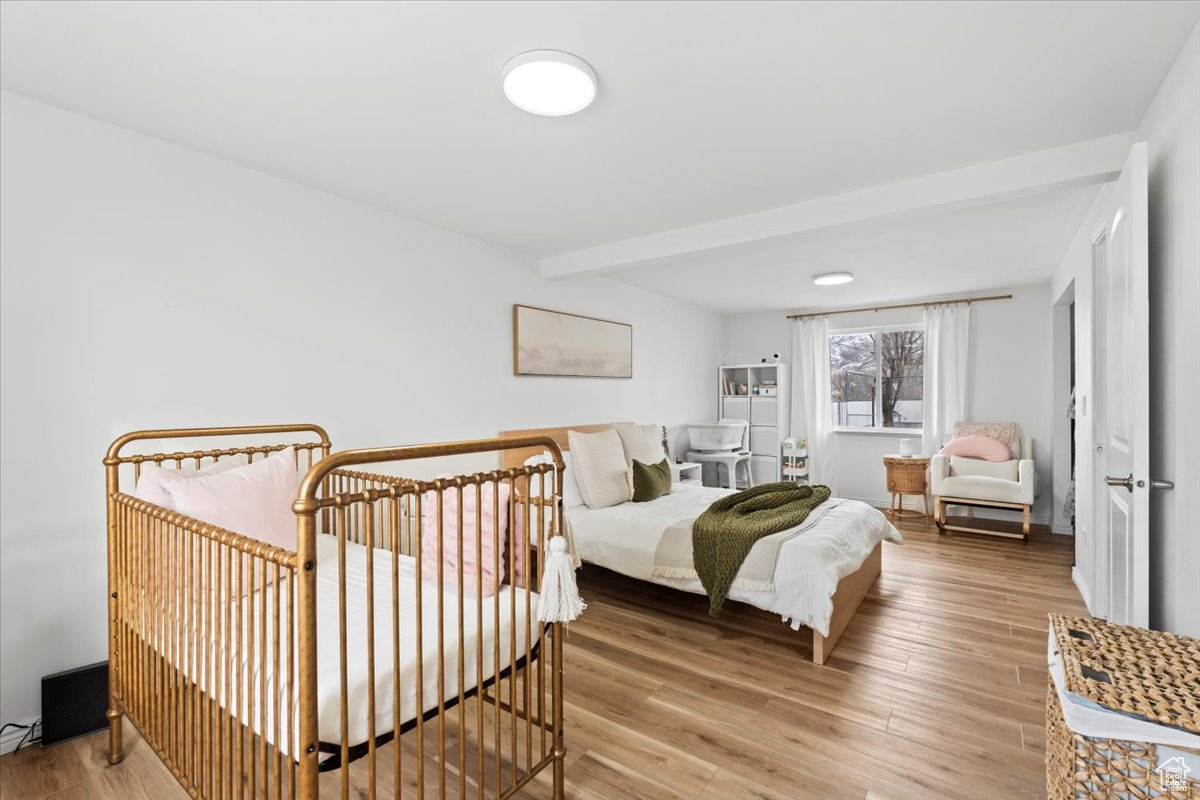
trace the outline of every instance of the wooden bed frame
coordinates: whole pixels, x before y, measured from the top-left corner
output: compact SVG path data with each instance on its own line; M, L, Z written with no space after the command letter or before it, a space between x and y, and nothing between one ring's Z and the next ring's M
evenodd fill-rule
M835 646L873 585L881 570L882 548L881 542L872 550L858 570L842 578L832 598L833 608L827 637L812 629L813 644L812 648L814 664L824 665ZM589 433L600 432L625 423L612 423L503 431L498 434L501 440L532 437L547 437L553 439L564 453L569 451L568 431ZM502 468L514 468L523 466L526 459L542 452L541 447L507 449L502 451Z

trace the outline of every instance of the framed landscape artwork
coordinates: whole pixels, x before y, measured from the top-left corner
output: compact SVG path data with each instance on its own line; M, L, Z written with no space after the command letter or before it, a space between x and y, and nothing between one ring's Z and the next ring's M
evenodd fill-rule
M514 308L514 375L527 375L624 378L632 378L632 325L516 304Z

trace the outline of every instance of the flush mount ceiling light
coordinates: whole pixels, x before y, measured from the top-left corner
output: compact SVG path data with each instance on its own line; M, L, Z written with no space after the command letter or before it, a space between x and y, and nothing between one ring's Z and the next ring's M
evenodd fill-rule
M593 69L583 60L568 53L552 50L535 50L519 54L508 61L502 69L503 90L509 101L524 111L545 116L561 116L576 113L590 105L596 94L597 78Z
M846 272L832 272L815 276L813 279L814 284L823 286L844 284L853 281L854 277L852 273Z

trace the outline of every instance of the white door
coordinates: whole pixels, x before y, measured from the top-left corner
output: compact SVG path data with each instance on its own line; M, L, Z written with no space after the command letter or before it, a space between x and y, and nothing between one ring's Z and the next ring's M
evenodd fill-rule
M1097 301L1103 303L1102 402L1097 404L1098 440L1103 448L1098 456L1105 481L1097 493L1097 512L1103 515L1102 528L1106 531L1107 560L1107 617L1115 623L1142 626L1149 625L1149 403L1147 159L1145 142L1132 147L1113 194L1113 211L1106 231L1104 260L1097 263Z

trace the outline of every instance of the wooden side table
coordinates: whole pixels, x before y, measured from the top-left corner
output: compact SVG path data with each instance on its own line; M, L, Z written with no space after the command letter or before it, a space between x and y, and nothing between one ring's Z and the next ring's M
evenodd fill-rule
M887 473L887 490L892 495L890 512L897 519L903 519L903 496L908 495L921 495L925 511L924 515L926 519L930 519L927 489L927 477L930 458L925 456L904 457L897 455L885 455L883 460Z

